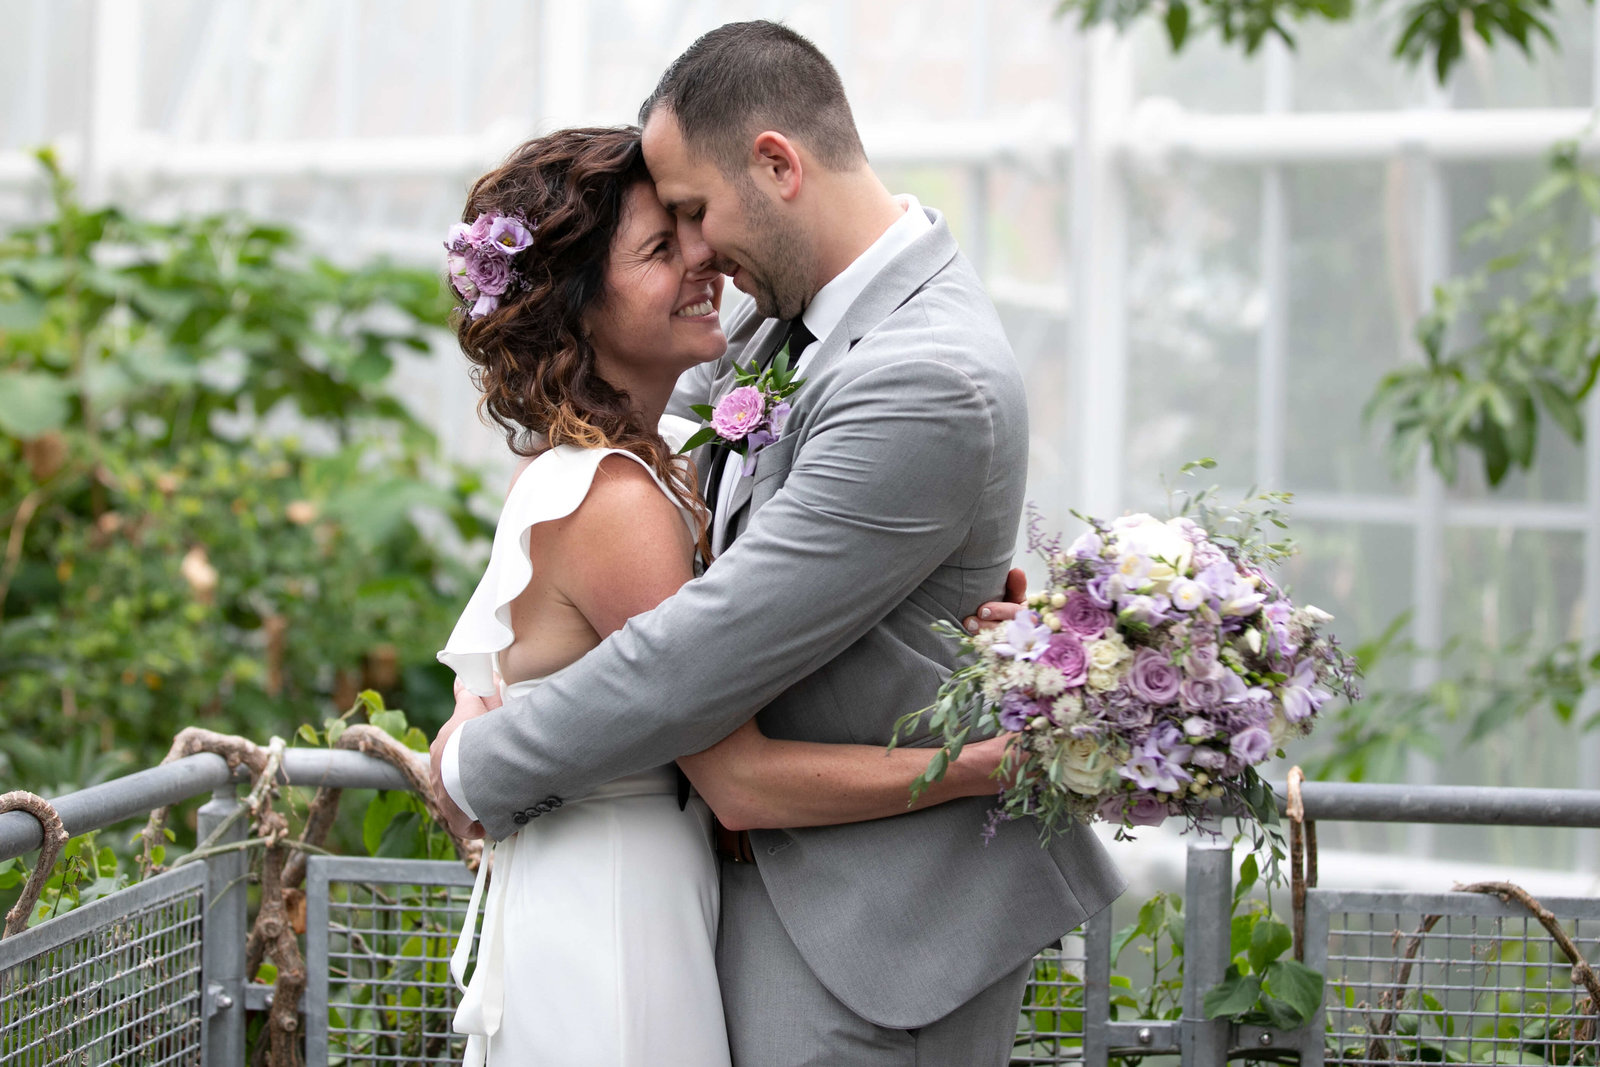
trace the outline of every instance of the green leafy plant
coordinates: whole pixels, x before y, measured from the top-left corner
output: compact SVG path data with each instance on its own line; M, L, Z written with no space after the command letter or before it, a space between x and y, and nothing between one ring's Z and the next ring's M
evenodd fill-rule
M1076 15L1081 26L1109 23L1122 30L1144 19L1159 19L1174 53L1202 33L1214 31L1225 44L1241 46L1246 54L1253 54L1270 35L1294 46L1294 27L1318 21L1341 22L1350 20L1358 10L1352 0L1057 0L1057 16ZM1431 60L1438 81L1443 84L1461 59L1466 38L1474 35L1489 46L1508 40L1530 57L1539 39L1552 47L1558 44L1551 24L1555 14L1554 0L1410 0L1398 12L1401 29L1393 47L1393 55L1415 66Z
M1324 979L1320 973L1285 955L1292 948L1293 936L1289 927L1274 916L1269 904L1246 896L1259 879L1259 868L1253 854L1245 858L1234 890L1230 931L1230 951L1233 957L1222 982L1204 995L1203 1009L1208 1018L1225 1017L1239 1023L1291 1029L1309 1022L1322 1002Z
M1365 417L1388 425L1388 451L1397 473L1410 470L1424 447L1433 466L1448 484L1457 481L1460 451L1476 451L1490 486L1499 485L1510 470L1533 468L1542 414L1576 442L1584 437L1582 407L1600 372L1600 308L1592 288L1595 247L1583 226L1573 226L1574 208L1581 208L1585 218L1600 217L1600 174L1583 166L1576 144L1559 147L1550 158L1548 175L1516 206L1503 199L1491 200L1488 217L1468 232L1468 243L1520 239L1513 251L1489 260L1483 267L1436 288L1432 306L1415 331L1425 359L1384 376L1367 405ZM1491 302L1488 295L1497 286L1511 290ZM1458 340L1468 326L1476 339Z
M306 255L290 229L228 214L150 222L111 207L85 208L49 151L42 154L55 209L51 217L0 236L0 672L0 747L11 776L59 790L87 784L120 765L156 763L180 727L194 723L257 737L289 732L311 706L347 707L363 685L444 716L449 706L448 674L432 661L472 576L464 559L491 528L472 506L481 486L476 474L440 462L433 437L385 387L397 358L431 350L449 306L433 273L377 264L348 268Z

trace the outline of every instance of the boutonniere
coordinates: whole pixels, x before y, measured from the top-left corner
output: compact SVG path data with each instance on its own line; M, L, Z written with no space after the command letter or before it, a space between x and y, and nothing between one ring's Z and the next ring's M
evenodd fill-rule
M754 359L744 369L735 364L735 387L715 405L694 405L691 410L708 423L688 439L679 451L684 454L708 442L745 456L741 476L748 476L754 471L757 454L781 438L791 409L790 397L805 383L794 379L786 350L763 370Z

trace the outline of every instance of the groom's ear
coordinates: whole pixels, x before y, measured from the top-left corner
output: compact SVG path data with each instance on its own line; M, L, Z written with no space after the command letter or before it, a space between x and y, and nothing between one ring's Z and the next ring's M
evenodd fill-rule
M803 179L803 163L795 143L781 133L769 130L758 133L753 143L753 169L756 182L786 201L793 200L799 193Z

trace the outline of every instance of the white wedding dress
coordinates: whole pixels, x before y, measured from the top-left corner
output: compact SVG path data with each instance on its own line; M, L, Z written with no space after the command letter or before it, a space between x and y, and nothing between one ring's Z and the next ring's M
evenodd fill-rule
M469 1035L465 1064L500 1067L727 1067L730 1061L714 958L719 906L718 873L710 842L710 813L698 796L680 811L675 768L668 765L608 783L586 797L569 801L496 845L481 866L450 968L464 993L454 1028ZM487 570L439 658L454 669L465 686L482 695L496 691L495 656L512 641L509 606L531 578L528 529L568 515L580 505L607 450L560 446L540 454L519 476L501 513ZM675 449L698 427L689 421L666 415L660 431ZM484 918L470 982L464 978L479 910ZM507 700L538 686L538 679L505 686Z

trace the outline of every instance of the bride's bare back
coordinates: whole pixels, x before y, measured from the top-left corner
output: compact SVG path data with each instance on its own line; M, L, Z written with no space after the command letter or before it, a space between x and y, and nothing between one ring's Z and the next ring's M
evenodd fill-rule
M679 510L640 464L621 454L603 458L584 502L567 517L533 526L528 533L532 577L510 606L513 642L500 653L500 669L506 683L542 677L574 662L633 615L654 607L692 576L693 541Z

